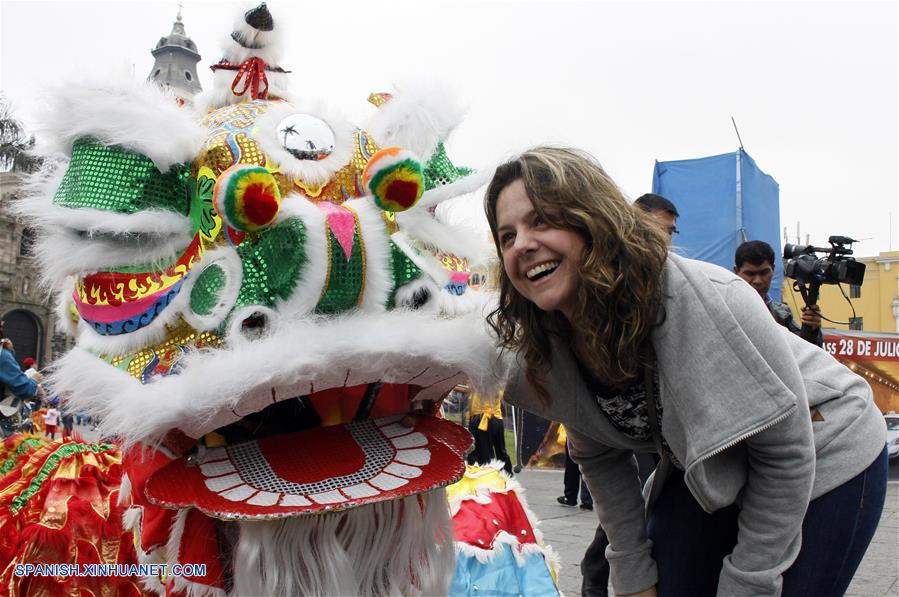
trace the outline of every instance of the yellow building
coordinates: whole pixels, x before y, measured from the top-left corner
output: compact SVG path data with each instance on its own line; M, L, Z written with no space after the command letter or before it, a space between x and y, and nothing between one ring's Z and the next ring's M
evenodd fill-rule
M876 332L899 333L899 251L883 252L875 257L860 257L856 260L865 264L866 268L863 285L856 287L843 285L842 290L850 300L845 299L840 288L835 285L822 285L818 303L824 316L831 320L844 323L835 324L827 321L822 322L824 327L845 330L850 329ZM795 320L799 322L799 310L804 304L799 293L792 289L792 280L784 278L783 300L791 307ZM854 325L849 325L850 320L855 317Z
M823 322L824 349L867 380L872 387L876 404L885 413L899 411L899 251L884 252L875 257L859 257L858 261L866 264L864 280L860 287L842 286L849 300L844 297L839 287L832 285L822 286L818 303L824 316L839 323ZM798 310L804 304L799 293L792 289L792 281L785 278L783 297L793 312L795 320L799 322Z

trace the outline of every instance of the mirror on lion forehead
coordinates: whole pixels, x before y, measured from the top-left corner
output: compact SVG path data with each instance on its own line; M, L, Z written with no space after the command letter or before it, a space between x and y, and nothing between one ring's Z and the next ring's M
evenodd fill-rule
M321 160L327 157L334 151L335 143L335 136L333 131L323 120L307 114L300 113L290 115L279 122L277 129L278 141L287 151L299 160Z

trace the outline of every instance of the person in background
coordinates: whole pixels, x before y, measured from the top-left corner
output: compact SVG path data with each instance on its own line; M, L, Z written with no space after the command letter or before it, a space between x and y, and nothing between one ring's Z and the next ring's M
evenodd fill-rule
M67 410L63 410L61 416L62 423L63 427L63 439L71 437L73 432L75 417L75 415L71 413Z
M770 297L769 292L775 269L773 248L762 240L745 241L736 249L734 272L753 287L763 300L775 321L803 339L819 347L823 347L823 334L821 330L821 321L820 309L818 305L802 307L801 322L805 328L796 325L789 307L785 304Z
M583 480L578 465L571 459L566 440L565 453L565 470L563 480L563 495L557 498L558 503L565 506L577 506L579 493L581 499L580 508L593 511L593 501L585 482Z
M28 377L21 369L16 360L13 343L7 338L0 336L0 398L2 399L7 389L17 398L22 399L39 398L43 396L43 391L36 381ZM0 335L3 333L2 322L0 322Z
M634 204L652 216L656 221L660 223L668 235L669 240L668 243L670 247L674 235L679 234L677 227L677 221L679 214L674 204L668 199L663 196L652 193L646 193L635 200Z
M497 308L487 317L510 366L505 400L566 427L571 457L579 465L610 543L606 551L616 596L656 597L843 595L879 523L886 494L887 461L885 424L866 381L828 355L777 325L754 291L729 270L669 253L665 233L625 200L620 190L591 155L572 149L539 146L498 167L485 195L485 210L502 268ZM633 452L654 451L662 457L643 500Z
M27 377L36 381L39 383L42 382L42 376L38 370L36 360L30 357L26 357L28 358L23 359L22 364L26 368L24 372Z
M502 409L502 392L494 396L485 397L475 391L471 396L469 407L469 430L475 440L474 450L468 456L468 463L485 465L495 458L500 460L504 463L503 468L510 477L513 473L512 463L506 449L505 440L505 432Z
M60 422L61 414L54 403L52 402L44 415L45 433L51 439L55 439L55 434Z

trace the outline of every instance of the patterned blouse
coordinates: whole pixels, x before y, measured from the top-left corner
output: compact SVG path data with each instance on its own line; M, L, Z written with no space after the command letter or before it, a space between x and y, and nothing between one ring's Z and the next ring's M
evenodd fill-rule
M600 409L618 431L631 440L654 442L646 404L646 393L643 373L621 390L614 390L600 383L585 366L576 359L582 377ZM658 372L653 368L654 396L659 425L661 427L663 415L663 410L660 398ZM661 439L662 449L677 469L683 470L683 466L674 455L663 435Z

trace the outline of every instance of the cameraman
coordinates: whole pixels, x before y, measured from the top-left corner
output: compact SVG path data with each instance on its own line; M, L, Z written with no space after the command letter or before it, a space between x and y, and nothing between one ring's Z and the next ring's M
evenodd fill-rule
M819 347L823 347L823 335L820 328L821 324L821 318L818 305L802 307L801 322L811 329L810 333L806 333L795 323L789 307L784 303L775 301L768 295L774 271L774 251L770 245L762 241L755 240L742 243L736 250L734 272L752 286L760 295L777 323L786 327L793 333L807 341Z

